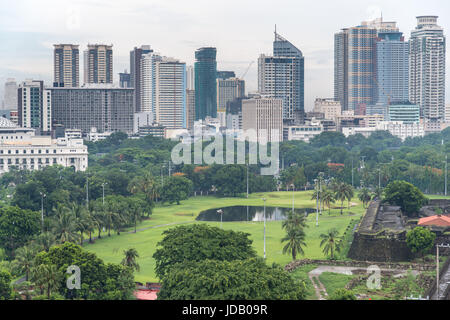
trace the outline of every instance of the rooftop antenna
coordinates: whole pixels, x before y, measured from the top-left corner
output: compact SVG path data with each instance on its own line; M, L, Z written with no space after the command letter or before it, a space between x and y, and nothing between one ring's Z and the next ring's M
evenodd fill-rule
M274 32L275 36L275 40L276 38L277 33L276 28L276 23L275 26L275 30Z

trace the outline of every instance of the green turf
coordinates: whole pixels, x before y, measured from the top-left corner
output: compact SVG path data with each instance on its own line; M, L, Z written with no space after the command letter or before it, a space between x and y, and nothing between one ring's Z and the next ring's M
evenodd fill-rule
M317 298L315 292L314 286L310 279L309 278L308 273L318 267L316 266L318 265L311 264L309 265L305 265L296 269L295 270L291 272L291 276L296 280L304 282L305 286L306 294L306 299L309 300L316 300Z
M329 297L331 297L337 289L343 289L354 276L353 275L349 275L327 272L323 272L319 277L320 282L323 284L326 290Z
M292 207L292 192L274 192L268 193L250 194L249 199L243 198L218 198L213 196L201 197L194 197L184 201L179 205L159 205L155 208L151 218L138 225L138 229L150 228L136 233L106 236L92 244L85 244L85 248L95 253L107 262L119 263L123 257L123 250L130 248L136 248L140 256L138 260L141 270L135 274L136 281L145 282L159 281L154 274L155 262L152 256L156 249L157 242L161 240L163 231L179 223L191 223L201 211L208 209L239 205L263 206L262 198L266 197L266 206ZM360 216L365 211L357 198L351 201L359 205L350 208L350 212L355 215L350 216L346 208L341 216L339 209L331 209L331 217L326 209L319 218L319 227L315 226L315 214L309 215L307 222L306 239L305 258L322 259L324 256L320 247L320 234L331 228L337 228L342 234L352 219ZM268 263L275 262L284 265L291 261L292 257L282 254L282 245L280 241L285 232L281 229L281 221L266 222L266 254ZM263 256L263 222L223 222L223 228L249 233L258 255ZM311 191L295 193L295 208L315 208L315 201L311 199ZM207 223L214 226L220 226L220 222L197 222L201 223Z

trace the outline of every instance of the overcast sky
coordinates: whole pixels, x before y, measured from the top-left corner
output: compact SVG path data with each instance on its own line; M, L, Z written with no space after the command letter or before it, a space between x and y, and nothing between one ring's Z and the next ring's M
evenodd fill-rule
M255 91L257 87L257 59L260 53L270 54L272 50L273 33L275 23L279 33L301 49L305 57L305 108L311 110L315 97L333 97L333 63L334 33L345 27L356 26L363 21L379 17L382 13L385 21L397 21L400 29L408 39L416 23L415 17L419 15L439 15L438 23L444 28L446 36L450 27L450 2L446 0L381 0L377 1L351 0L209 0L58 0L0 0L0 93L3 98L3 84L6 78L13 77L20 81L27 78L44 79L49 86L53 79L53 43L69 43L80 44L81 53L88 43L100 43L113 44L114 66L114 81L118 83L118 73L129 68L129 52L133 47L148 43L156 52L193 64L195 49L204 46L216 46L217 52L218 70L234 70L239 77L244 73L251 61L255 61L245 77L247 91ZM80 80L82 83L82 54L80 54ZM450 86L447 80L447 93Z

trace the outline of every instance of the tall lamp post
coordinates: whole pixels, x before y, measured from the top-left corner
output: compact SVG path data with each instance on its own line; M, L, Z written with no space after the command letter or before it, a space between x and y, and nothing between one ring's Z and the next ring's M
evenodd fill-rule
M318 179L314 179L314 182L316 186L316 227L318 226L318 222L319 210L318 206L319 202L319 197L318 199L319 195L318 184Z
M295 185L293 184L291 184L292 190L292 214L294 214L294 197Z
M448 161L448 157L446 154L445 159L445 196L447 196L447 175Z
M223 229L222 223L223 211L224 210L221 209L217 210L217 213L220 214L221 220L221 228Z
M247 177L246 181L247 179L246 183L247 181L246 186L246 197L248 200L249 192L249 166L247 161L246 172L246 179Z
M105 182L103 183L102 184L102 204L104 207L105 195L105 185L109 184Z
M266 259L266 198L261 199L264 201L264 259Z
M43 200L46 196L46 194L42 192L40 192L41 198L41 215L42 231L44 227L44 213Z

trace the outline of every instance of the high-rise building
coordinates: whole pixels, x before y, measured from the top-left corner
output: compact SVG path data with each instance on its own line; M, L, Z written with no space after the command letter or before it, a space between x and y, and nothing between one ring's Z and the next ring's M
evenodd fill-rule
M156 115L155 106L155 86L156 88L155 67L156 61L161 60L161 56L156 53L150 52L141 55L140 62L140 70L139 74L140 78L139 82L135 81L136 85L140 87L140 108L140 112L153 112L154 115Z
M155 84L154 107L155 121L159 124L170 129L177 129L186 128L186 64L175 59L166 57L163 57L155 62L154 74L155 76Z
M409 43L404 41L403 33L396 31L384 31L378 33L378 40L376 44L377 74L376 75L378 91L377 96L377 102L385 104L405 102L409 100L408 92L409 66Z
M339 101L335 101L331 99L327 99L317 98L315 101L315 103L313 111L317 113L323 113L324 115L324 119L328 120L332 120L335 121L337 116L341 116L341 109L342 111L341 105Z
M340 101L342 106L343 110L355 110L358 104L364 104L368 105L376 103L376 51L377 29L371 26L366 23L362 23L362 25L345 29L335 35L335 84L334 88L335 94L335 100Z
M283 120L287 123L302 122L304 111L304 58L302 52L292 44L275 32L275 39L273 43L273 56L260 55L258 62L258 90L262 95L283 100Z
M141 107L141 99L142 101L141 94L142 89L141 80L141 68L142 70L141 63L142 55L154 52L149 45L143 45L139 48L135 47L130 53L130 79L131 85L135 90L135 108L136 112L143 111Z
M187 90L195 90L195 77L194 66L186 66L186 86Z
M87 85L77 88L50 88L51 94L53 124L58 124L70 129L81 129L84 134L90 134L91 128L95 128L100 132L111 132L120 131L131 134L133 130L134 100L134 88L119 88L115 87L111 84L96 84L94 85Z
M122 88L132 88L131 81L130 73L126 72L128 71L126 69L123 73L119 73L119 86Z
M79 87L79 45L67 44L54 44L54 78L53 87Z
M103 84L113 83L113 56L112 45L95 44L93 45L89 44L88 49L84 51L84 83L90 83L88 84L97 83L105 83Z
M237 98L241 98L245 96L245 81L237 78L229 78L225 79L219 78L217 80L217 113L220 120L221 118L221 125L224 126L226 125L226 109L227 103L232 101Z
M18 102L18 93L17 89L18 89L16 81L12 78L8 78L5 83L4 90L4 94L3 109L6 110L17 110Z
M236 78L235 72L233 71L217 71L217 79L220 79L225 80L229 78Z
M388 106L388 121L402 121L405 123L418 123L420 120L420 107L417 105L409 103L410 104L402 103L394 103Z
M446 40L442 28L437 25L437 16L419 16L417 19L417 27L411 32L409 58L409 100L414 104L420 105L422 116L431 121L443 121L445 116L445 70Z
M44 81L38 80L27 80L19 85L18 92L18 118L19 126L26 128L35 128L39 134L49 134L51 131L52 125L52 105L51 92L44 87Z
M217 71L216 52L216 48L210 47L199 48L195 53L195 57L196 61L194 66L195 68L195 98L196 106L195 110L196 114L195 120L203 120L207 117L217 118L217 100L216 85Z
M193 130L194 126L195 116L195 90L186 89L186 129L191 130Z
M242 128L245 132L251 130L256 130L257 138L260 142L267 141L265 142L282 141L283 139L283 99L265 98L258 98L256 99L250 99L242 100Z

